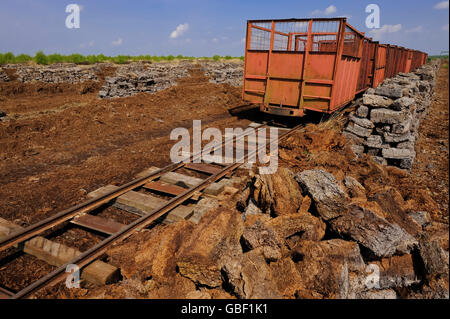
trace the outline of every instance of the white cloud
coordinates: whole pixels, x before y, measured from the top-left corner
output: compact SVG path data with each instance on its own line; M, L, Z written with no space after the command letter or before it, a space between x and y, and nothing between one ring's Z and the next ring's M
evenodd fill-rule
M442 1L438 3L434 6L434 9L440 10L444 9L448 9L449 7L449 0L445 0L447 1Z
M112 41L112 45L117 46L118 46L122 45L123 41L123 40L124 39L120 38L114 41Z
M177 38L183 35L189 28L189 24L185 23L177 26L175 30L170 34L170 38L173 39Z
M218 43L219 42L217 38L213 38L211 41L214 43Z
M337 9L334 5L330 5L330 6L326 8L324 13L326 14L324 15L330 15L336 12L337 10Z
M402 29L402 25L401 24L397 24L395 25L383 25L381 28L377 29L373 29L368 33L375 39L373 40L378 40L382 38L384 34L389 33L394 33L399 31Z
M329 5L324 11L317 9L312 12L311 15L326 15L328 16L336 12L337 10L336 6L333 5Z
M449 30L449 24L445 24L447 25L444 25L440 28L443 30L448 32Z
M423 27L424 26L421 25L417 26L417 27L405 30L406 33L419 33L423 31Z
M246 38L242 38L241 41L241 43L245 43L246 42Z

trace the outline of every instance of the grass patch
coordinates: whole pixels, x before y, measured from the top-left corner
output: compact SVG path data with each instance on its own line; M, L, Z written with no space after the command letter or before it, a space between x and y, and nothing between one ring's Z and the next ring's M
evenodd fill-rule
M449 56L447 55L435 55L433 56L428 56L427 61L428 62L433 61L431 60L439 59L448 60L449 58Z
M12 52L0 53L0 65L7 64L34 63L42 65L46 65L56 63L93 64L103 62L110 62L120 64L143 61L150 62L172 61L177 60L212 60L216 61L237 59L244 60L244 56L238 57L233 57L229 55L224 56L216 55L209 57L196 57L179 55L175 56L174 55L162 56L141 55L137 56L120 55L114 56L106 56L102 54L96 55L89 55L85 56L80 54L75 53L70 55L63 55L56 53L47 55L42 51L38 51L33 57L25 54L20 54L16 56Z

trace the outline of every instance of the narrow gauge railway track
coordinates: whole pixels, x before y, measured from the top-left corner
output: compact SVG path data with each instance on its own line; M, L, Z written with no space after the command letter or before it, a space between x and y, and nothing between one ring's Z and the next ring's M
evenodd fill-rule
M249 157L256 155L262 149L257 147L256 149L248 150L247 154L230 164L221 164L221 168L210 172L210 176L194 186L188 188L163 204L113 233L105 239L61 266L57 267L54 271L15 293L0 287L0 297L16 299L29 297L40 289L53 285L61 281L67 276L66 267L71 264L75 264L81 269L87 266L103 255L111 245L123 240L135 232L145 228L169 212L226 175L230 174L247 161ZM172 172L185 166L185 162L178 162L153 171L113 190L74 206L10 235L0 239L0 252L21 243L65 222L89 212L141 186L160 177L165 173ZM221 144L213 145L199 153L188 156L190 164L197 159L201 158L202 154L209 153L222 148L229 143L245 139L246 133L231 138L225 139ZM304 126L304 125L297 125L278 136L278 142ZM268 123L256 127L257 130L267 127ZM276 141L271 140L264 147L268 147Z

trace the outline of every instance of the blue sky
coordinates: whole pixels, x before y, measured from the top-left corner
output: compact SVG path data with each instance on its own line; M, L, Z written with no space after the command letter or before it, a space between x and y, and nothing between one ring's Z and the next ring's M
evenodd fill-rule
M54 0L0 0L0 52L10 51L16 54L22 53L33 54L39 50L49 53L68 54L72 53L113 55L122 54L132 55L145 54L158 55L179 54L197 56L227 55L238 56L243 55L246 20L253 19L323 17L347 16L349 23L384 43L390 43L421 50L433 54L439 54L441 50L449 50L449 1L434 0L358 1L346 1L298 0L294 1L266 0L249 1L241 0L214 1L198 0L181 1L169 0L137 0L133 1L103 0L72 0L68 1ZM365 27L366 5L374 3L380 7L381 29L372 32ZM65 22L68 13L64 12L67 4L76 3L81 6L80 29L66 29Z

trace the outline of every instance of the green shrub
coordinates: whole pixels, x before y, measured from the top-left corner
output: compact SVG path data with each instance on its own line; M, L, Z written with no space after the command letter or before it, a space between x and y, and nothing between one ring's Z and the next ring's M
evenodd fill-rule
M153 58L149 55L138 55L140 56L129 57L133 60L132 61L138 62L139 61L151 61L152 59Z
M48 59L46 55L41 51L39 51L35 54L34 59L37 64L41 64L44 65L48 64Z
M102 54L100 54L96 56L96 60L99 62L104 62L108 60L108 57L107 57Z
M16 63L15 62L15 58L13 53L9 52L8 52L4 54L0 54L0 64Z
M67 62L69 62L77 64L86 62L87 60L83 55L79 54L72 54L67 57Z
M171 61L175 59L182 60L180 59L195 60L213 60L218 61L222 58L228 60L238 58L244 61L244 56L238 57L233 57L229 55L222 57L219 55L215 55L212 57L200 57L184 56L180 54L176 56L171 55L165 56L137 55L139 56L118 55L114 57L106 56L102 54L96 55L90 55L84 56L80 54L62 55L57 53L46 55L41 51L38 51L34 57L25 54L21 54L15 57L13 53L9 52L5 53L0 53L0 64L15 63L25 63L33 60L38 64L64 63L64 62L77 64L84 63L94 64L101 62L110 62L122 64L132 61L152 61L157 62L165 60L166 61Z
M128 62L129 58L129 56L122 55L118 55L112 60L116 63L119 64L123 64Z
M49 64L56 63L62 63L66 61L66 58L63 56L59 54L56 53L54 54L47 55L47 61Z
M13 53L9 52L8 51L5 55L7 62L8 63L14 63L15 61L15 57Z
M32 60L32 57L26 54L21 54L17 56L16 56L14 60L15 60L15 63L26 63Z
M0 53L0 65L8 63L6 61L6 59L5 54Z
M99 58L97 57L99 56L93 55L90 55L86 56L86 61L90 64L94 64L100 62Z

